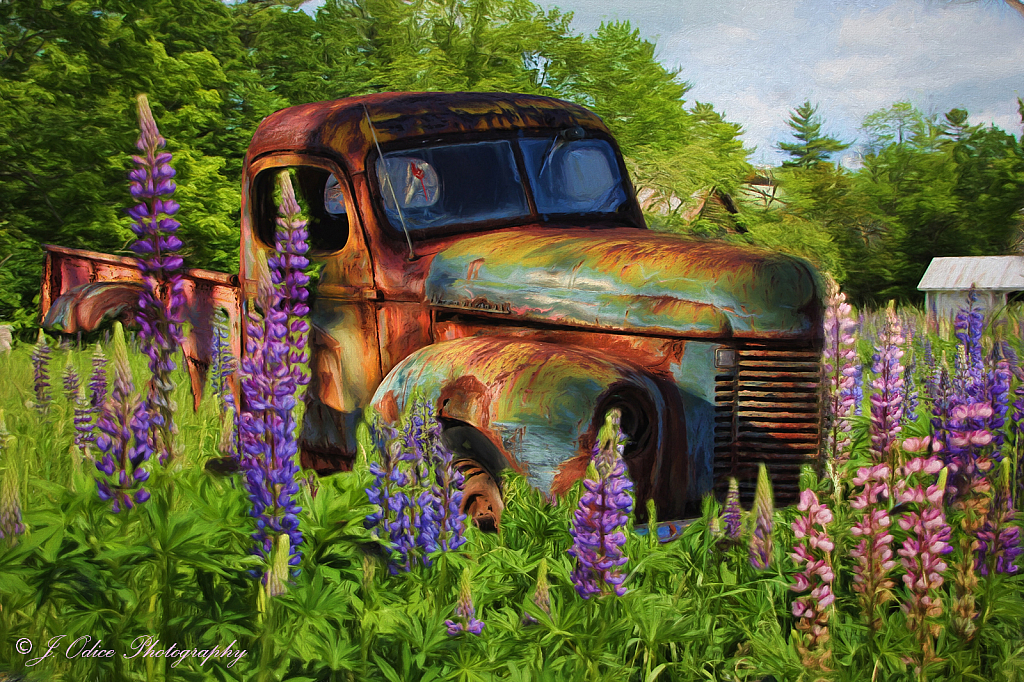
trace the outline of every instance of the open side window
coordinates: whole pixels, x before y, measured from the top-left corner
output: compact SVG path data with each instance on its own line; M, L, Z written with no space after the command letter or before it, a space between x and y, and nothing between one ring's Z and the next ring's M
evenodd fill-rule
M350 227L346 206L346 191L344 183L328 170L313 166L293 166L285 168L269 168L260 172L255 179L253 187L254 225L258 240L269 246L273 246L275 241L277 210L280 200L280 191L276 179L280 172L290 172L297 200L307 221L308 241L311 253L329 253L341 250L348 241Z

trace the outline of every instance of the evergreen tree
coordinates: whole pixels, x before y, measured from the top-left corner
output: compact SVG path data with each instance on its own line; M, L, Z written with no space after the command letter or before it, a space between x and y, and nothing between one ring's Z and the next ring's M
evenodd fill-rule
M806 101L792 112L787 123L793 130L793 136L799 141L795 143L780 142L778 146L780 150L787 152L794 160L784 162L783 166L810 167L828 160L830 155L847 149L850 145L839 140L822 134L822 119L817 113L817 106Z

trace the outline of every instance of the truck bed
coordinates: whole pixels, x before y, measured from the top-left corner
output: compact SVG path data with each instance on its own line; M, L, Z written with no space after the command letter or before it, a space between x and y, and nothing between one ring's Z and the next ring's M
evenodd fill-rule
M134 258L44 244L45 258L40 294L42 325L50 330L68 334L91 331L99 327L105 319L118 318L130 325L134 325L134 312L141 289L142 276ZM210 361L212 342L212 319L217 309L224 309L230 321L232 349L236 357L240 357L240 293L237 276L203 269L187 269L183 271L185 304L183 314L186 330L183 351L192 383L194 402L198 406Z

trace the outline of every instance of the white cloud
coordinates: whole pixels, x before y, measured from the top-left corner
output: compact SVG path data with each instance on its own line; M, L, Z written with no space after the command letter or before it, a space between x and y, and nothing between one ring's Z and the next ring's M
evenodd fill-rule
M783 0L766 4L741 0L691 0L681 4L644 0L555 0L554 4L577 11L574 25L584 33L603 18L629 18L645 37L658 39L659 57L669 68L682 67L681 76L692 84L688 99L709 102L744 126L747 145L759 147L755 159L783 159L781 154L772 151L777 141L789 139L788 113L806 99L819 104L828 132L849 141L858 136L860 123L868 113L906 99L931 116L959 106L979 113L971 118L992 123L1016 132L1016 92L1024 91L1024 21L995 3L950 4L931 1L864 0L833 3L816 0Z

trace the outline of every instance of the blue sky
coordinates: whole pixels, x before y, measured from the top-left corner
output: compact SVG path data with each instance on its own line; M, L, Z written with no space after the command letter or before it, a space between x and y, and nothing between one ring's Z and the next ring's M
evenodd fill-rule
M941 115L956 106L970 111L972 123L993 123L1014 134L1022 134L1015 97L1024 95L1024 18L997 0L966 2L955 0L682 0L539 0L540 6L574 12L573 30L588 35L604 21L630 21L645 38L656 42L658 59L692 85L687 101L710 102L730 120L744 125L744 144L756 150L751 158L755 163L778 164L785 157L774 148L778 141L791 139L785 122L791 110L806 100L816 103L826 122L825 131L847 141L864 140L858 128L866 114L905 99L926 113ZM846 165L857 166L857 146L843 153ZM307 12L322 2L307 3Z
M588 35L603 21L630 21L644 37L656 41L658 58L692 85L687 100L710 102L730 120L743 124L745 145L758 148L751 160L775 165L785 157L773 148L778 141L789 139L788 112L805 100L817 103L826 123L825 130L848 141L863 137L858 128L866 114L906 99L926 113L941 115L955 107L968 109L973 123L993 123L1014 134L1022 133L1015 97L1024 95L1024 18L996 0L969 3L934 0L774 0L770 2L742 0L543 0L540 5L574 12L573 29ZM856 165L856 147L844 153L847 164Z

